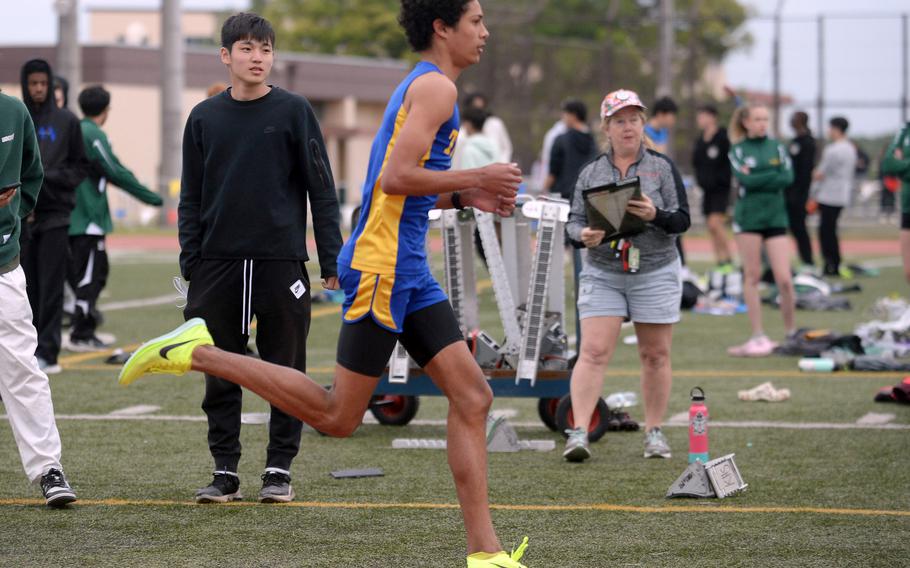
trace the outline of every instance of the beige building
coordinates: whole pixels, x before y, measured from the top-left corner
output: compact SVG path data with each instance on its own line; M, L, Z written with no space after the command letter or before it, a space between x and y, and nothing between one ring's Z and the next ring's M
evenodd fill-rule
M153 47L159 40L160 19L156 11L90 11L92 44L82 47L83 85L70 87L70 98L76 97L83 86L102 83L112 94L111 115L104 128L118 157L145 184L154 190L159 190L161 107L159 83L161 66L159 50ZM380 124L387 99L408 70L406 62L330 56L294 54L279 50L270 80L271 84L305 96L312 104L320 120L337 186L346 188L346 203L357 203L367 168L372 140ZM183 118L204 98L207 88L214 82L227 82L228 77L215 48L190 45L185 56L185 88L183 96ZM46 59L54 67L55 55L53 46L29 47L0 47L0 88L7 94L21 97L20 68L24 62L35 57ZM123 192L112 191L110 195L111 208L116 220L125 225L145 224L156 218L156 210L143 206ZM216 32L220 23L214 13L188 12L184 18L185 35L196 44Z

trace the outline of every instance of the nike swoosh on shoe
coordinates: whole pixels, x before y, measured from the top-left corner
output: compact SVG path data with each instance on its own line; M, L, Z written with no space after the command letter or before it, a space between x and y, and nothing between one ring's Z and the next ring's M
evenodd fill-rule
M167 345L159 350L159 354L163 359L168 360L168 353L172 350L183 345L190 343L195 340L188 340L179 343Z

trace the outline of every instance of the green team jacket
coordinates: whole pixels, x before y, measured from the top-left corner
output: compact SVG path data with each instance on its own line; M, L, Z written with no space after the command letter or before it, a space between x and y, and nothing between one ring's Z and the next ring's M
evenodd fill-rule
M732 146L729 156L733 173L740 185L739 197L734 210L735 229L741 232L751 232L788 227L788 219L783 190L793 183L794 175L789 155L785 147L776 140L766 137L760 138L748 138ZM744 166L749 168L748 175L741 170Z
M139 182L132 172L123 166L112 150L106 135L94 121L86 118L80 122L87 157L94 164L93 172L76 187L76 205L71 216L69 235L104 235L113 231L113 226L106 191L108 182L118 186L145 203L156 206L162 205L162 199Z
M24 104L15 98L0 94L0 187L19 186L16 194L9 205L0 209L0 275L17 268L20 249L19 241L21 218L25 217L34 209L43 180L44 174L34 126L31 118Z
M908 122L901 131L897 134L887 150L881 164L881 170L884 175L896 176L901 179L901 207L902 213L910 214L910 122ZM898 159L893 155L896 149L901 149L903 154L903 159Z

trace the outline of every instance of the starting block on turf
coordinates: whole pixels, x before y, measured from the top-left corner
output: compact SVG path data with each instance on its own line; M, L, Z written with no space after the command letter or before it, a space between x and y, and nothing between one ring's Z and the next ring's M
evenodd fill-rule
M744 481L734 461L735 454L730 454L703 464L699 461L689 465L680 477L672 484L667 493L666 498L686 497L703 498L724 498L745 490L748 486Z

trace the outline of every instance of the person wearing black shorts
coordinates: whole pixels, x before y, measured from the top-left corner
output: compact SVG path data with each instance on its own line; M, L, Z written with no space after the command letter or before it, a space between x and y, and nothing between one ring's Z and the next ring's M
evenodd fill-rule
M710 236L719 270L731 266L731 257L726 227L731 189L731 172L729 159L730 143L726 129L718 125L718 111L714 105L703 105L698 110L696 118L701 132L696 141L693 156L693 165L697 182L703 193L702 209Z

